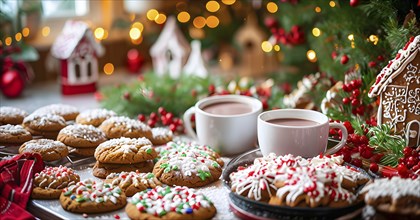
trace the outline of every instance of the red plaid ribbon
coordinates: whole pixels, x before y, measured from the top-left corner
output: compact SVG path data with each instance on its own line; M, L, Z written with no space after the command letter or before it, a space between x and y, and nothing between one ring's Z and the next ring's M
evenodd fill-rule
M27 219L34 219L34 217L28 212L25 209L31 193L34 179L33 176L44 169L44 164L40 155L36 153L23 153L25 154L15 156L8 160L0 161L0 189L1 193L0 198L0 219L4 220Z

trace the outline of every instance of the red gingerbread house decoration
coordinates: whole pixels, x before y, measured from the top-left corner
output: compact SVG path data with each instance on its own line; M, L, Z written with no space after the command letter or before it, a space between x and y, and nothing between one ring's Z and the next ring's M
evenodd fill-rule
M394 59L390 61L388 65L379 73L374 84L369 91L369 97L379 96L380 103L377 115L379 124L389 124L394 130L396 134L403 135L406 139L409 146L415 147L420 145L420 35L411 38L404 48L400 50Z
M95 39L92 32L86 23L79 21L67 21L61 33L57 38L52 47L51 52L53 56L60 60L62 94L66 95L95 92L96 90L96 83L98 79L98 57L104 55L104 49Z

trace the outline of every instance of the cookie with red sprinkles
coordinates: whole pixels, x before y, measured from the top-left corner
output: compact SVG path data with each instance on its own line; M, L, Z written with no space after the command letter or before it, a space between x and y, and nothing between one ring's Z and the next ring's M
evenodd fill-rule
M34 187L30 198L37 199L58 199L63 189L67 187L75 184L80 181L79 175L75 173L73 169L61 165L58 167L47 167L40 172L35 174L34 183Z
M135 194L129 201L125 209L127 214L130 219L140 220L141 219L177 219L181 220L204 219L211 219L216 213L216 209L211 201L204 195L191 188L178 186L174 187L163 187L159 186L150 190L146 190Z

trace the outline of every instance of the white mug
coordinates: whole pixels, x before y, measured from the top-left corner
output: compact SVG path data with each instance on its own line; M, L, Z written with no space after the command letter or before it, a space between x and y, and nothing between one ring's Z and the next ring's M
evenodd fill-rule
M329 123L328 117L321 113L313 110L293 109L282 109L278 110L273 110L262 113L258 116L258 141L262 154L265 156L272 152L278 155L292 154L296 156L301 156L307 158L316 156L320 154L332 154L336 152L344 146L346 142L348 134L346 128L342 124L334 123ZM342 134L342 140L335 146L327 150L328 137L330 128L337 128L341 130ZM309 121L309 124L295 125L285 125L268 122L276 119L301 119Z
M187 134L195 139L201 144L207 145L224 155L232 155L242 153L255 147L257 142L257 117L262 111L262 104L258 99L250 97L237 95L225 95L221 96L213 96L205 98L199 101L192 107L185 112L183 118ZM222 114L215 114L202 110L207 107L218 104L223 105L223 103L228 105L222 107L223 111L226 111ZM227 103L239 103L239 105L245 104L246 108L250 110L248 112L230 114L229 112L234 108ZM196 134L194 131L191 124L191 116L195 113Z

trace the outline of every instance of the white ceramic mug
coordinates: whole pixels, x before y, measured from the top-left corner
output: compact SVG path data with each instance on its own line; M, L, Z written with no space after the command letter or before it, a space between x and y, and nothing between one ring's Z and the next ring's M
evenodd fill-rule
M278 110L273 110L262 113L258 116L258 141L261 151L264 156L270 153L274 153L278 155L292 154L296 156L301 156L307 158L316 156L321 153L326 154L332 154L336 152L345 145L347 139L348 133L346 129L342 124L334 123L329 123L328 117L321 113L313 110L293 109L282 109ZM288 125L281 125L268 122L268 121L277 119L301 119L316 122L311 125L292 126ZM337 128L341 130L342 134L342 140L335 146L327 150L328 137L330 128Z
M197 140L200 144L204 144L210 146L223 155L232 155L244 152L256 146L257 140L257 120L258 116L262 111L262 104L258 99L250 97L237 95L225 95L221 96L213 96L202 99L184 113L184 123L187 134ZM250 107L250 111L242 114L222 114L224 115L210 113L203 110L204 108L219 103L244 103ZM196 134L193 130L190 119L193 114L195 115Z

